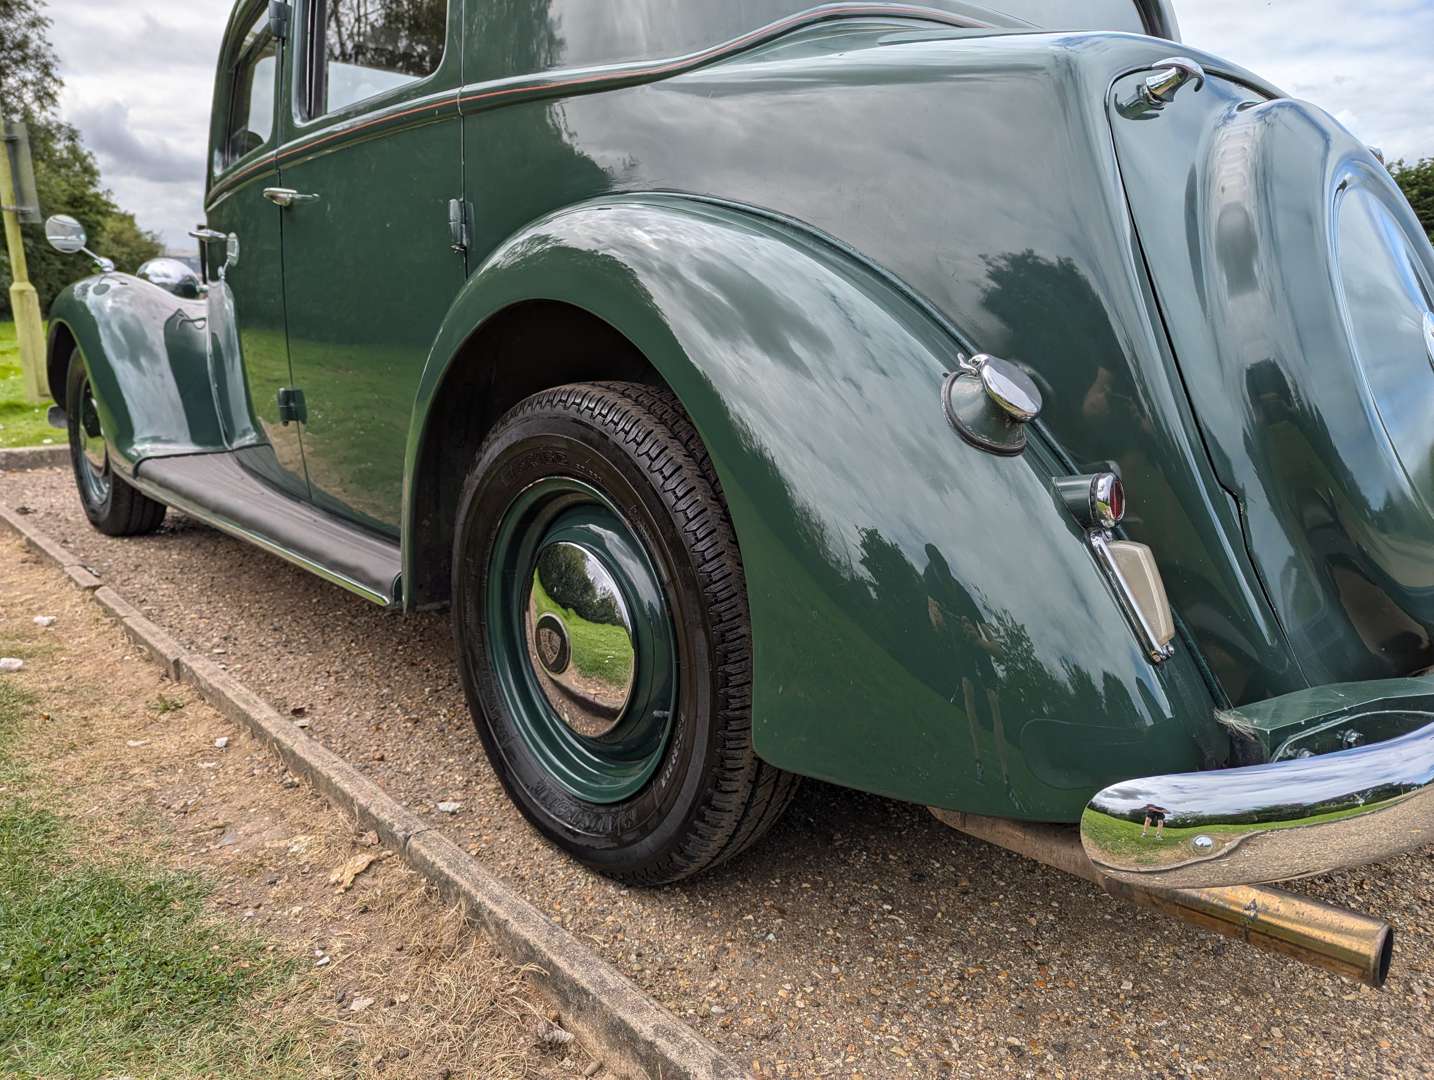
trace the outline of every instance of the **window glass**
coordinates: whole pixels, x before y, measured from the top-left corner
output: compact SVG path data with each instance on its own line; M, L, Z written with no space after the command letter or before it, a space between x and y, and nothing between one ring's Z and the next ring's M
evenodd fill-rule
M431 75L441 63L446 39L447 0L328 0L317 28L314 54L321 59L313 89L314 115L328 113Z
M274 121L275 78L277 69L276 44L269 30L268 16L264 13L256 22L247 35L241 48L235 72L228 127L221 164L227 165L266 143L272 134Z

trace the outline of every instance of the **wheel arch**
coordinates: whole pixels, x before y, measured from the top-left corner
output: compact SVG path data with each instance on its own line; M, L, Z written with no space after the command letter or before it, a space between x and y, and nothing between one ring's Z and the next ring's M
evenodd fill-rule
M436 482L417 473L441 464L425 444L465 413L482 419L481 382L448 380L455 360L479 371L466 347L495 319L525 303L559 303L612 330L641 356L643 377L661 381L678 397L704 441L726 494L747 575L754 644L754 737L759 754L781 768L912 801L1004 816L1076 821L1088 796L1105 782L1162 768L1199 768L1220 752L1208 692L1187 655L1154 669L1144 657L1078 529L1050 489L1052 459L1035 446L1020 458L996 458L963 444L944 420L939 390L960 349L972 347L877 269L813 233L740 208L672 194L615 196L572 207L538 221L502 245L467 283L438 337L420 382L407 451L404 524L405 580L423 581L421 494Z
M72 353L80 347L73 331L64 320L52 318L48 326L46 362L47 377L52 399L62 410L66 408L66 401L68 370Z
M507 411L527 396L568 383L609 379L661 383L655 369L627 338L599 317L567 301L548 299L518 300L484 318L461 343L434 385L414 463L406 473L405 504L405 605L416 609L446 602L450 590L452 539L464 476L488 432Z

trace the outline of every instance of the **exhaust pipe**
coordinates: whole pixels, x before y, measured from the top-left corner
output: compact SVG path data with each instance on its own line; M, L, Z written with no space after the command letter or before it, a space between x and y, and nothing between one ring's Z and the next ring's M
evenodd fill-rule
M950 827L1094 883L1110 895L1186 922L1377 988L1384 986L1391 963L1394 933L1387 921L1274 887L1247 885L1197 889L1153 888L1129 884L1101 874L1086 855L1076 828L995 818L930 808L936 818Z

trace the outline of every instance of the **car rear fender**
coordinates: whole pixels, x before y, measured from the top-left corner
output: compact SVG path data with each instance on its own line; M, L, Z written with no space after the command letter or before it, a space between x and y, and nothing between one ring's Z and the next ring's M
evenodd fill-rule
M1158 668L1144 655L1075 522L1052 491L1052 460L1036 437L1020 457L994 457L962 442L944 417L940 388L965 343L880 272L818 236L744 208L667 195L632 195L580 204L539 221L501 245L472 278L451 311L422 376L407 452L405 577L414 579L414 470L422 455L425 421L450 363L485 322L515 304L541 298L576 305L625 334L680 398L712 455L732 516L745 564L754 638L754 734L759 754L783 768L898 798L992 815L1073 821L1102 784L1163 767L1193 769L1222 762L1229 742L1213 720L1210 696L1185 646Z

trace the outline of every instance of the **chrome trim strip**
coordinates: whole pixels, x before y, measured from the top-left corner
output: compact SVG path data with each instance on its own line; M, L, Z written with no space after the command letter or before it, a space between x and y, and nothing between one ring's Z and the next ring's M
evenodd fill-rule
M1009 16L1006 25L919 4L905 4L889 0L879 0L875 3L839 2L819 5L778 20L730 40L678 56L546 70L464 85L459 91L460 106L517 95L543 96L562 91L564 96L631 85L686 72L761 46L787 33L820 23L843 18L905 19L940 23L966 29L1040 29L1029 23Z
M398 599L400 578L395 578L392 595L387 596L284 547L262 535L237 524L176 494L165 488L142 479L137 472L127 478L129 483L147 495L202 522L247 542L306 570L363 598L386 608L396 606Z
M1324 873L1342 867L1378 861L1434 841L1434 723L1406 735L1354 749L1260 765L1128 780L1107 787L1092 799L1081 818L1081 839L1087 855L1103 874L1147 887L1201 888L1274 882Z

